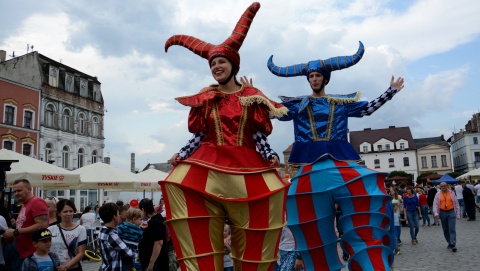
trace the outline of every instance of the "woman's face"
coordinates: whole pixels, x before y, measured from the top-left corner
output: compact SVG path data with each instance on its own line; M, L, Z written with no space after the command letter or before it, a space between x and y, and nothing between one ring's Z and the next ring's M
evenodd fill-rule
M56 204L52 201L48 201L47 205L48 207L48 209L50 214L55 213L56 209Z
M213 59L210 64L210 67L213 78L218 82L224 82L230 75L232 71L232 65L228 59L220 56Z
M73 208L67 205L65 205L63 209L59 212L59 216L61 217L62 221L69 222L73 220L74 212Z

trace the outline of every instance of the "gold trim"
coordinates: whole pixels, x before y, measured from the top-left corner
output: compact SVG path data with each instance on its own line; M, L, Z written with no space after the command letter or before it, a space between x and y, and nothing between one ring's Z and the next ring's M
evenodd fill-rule
M217 102L214 102L212 110L212 114L214 121L215 129L217 140L217 144L218 146L222 146L224 144L222 127L221 122L221 118Z
M274 106L272 101L265 97L260 95L251 95L253 96L243 97L239 97L240 102L242 105L249 106L253 104L254 103L263 104L267 106L269 110L269 115L278 118L288 114L288 110L286 107L282 106L281 108L277 108Z
M342 104L347 104L358 101L361 95L361 94L358 90L355 94L355 96L351 98L346 97L346 98L341 97L329 96L328 95L325 97L329 103Z
M248 109L248 107L244 105L242 105L242 111L240 116L239 127L237 137L237 146L243 146L244 138L244 132L248 114L247 115Z
M313 138L314 141L318 141L318 134L316 128L314 114L312 109L310 105L310 103L307 107L307 111L310 124L312 134Z
M271 171L276 170L275 168L271 166L259 167L251 168L253 167L235 167L237 168L227 167L223 166L202 160L189 157L187 161L191 164L199 165L210 168L211 169L220 171L224 173L240 173L244 174L253 173L257 173Z
M330 140L331 135L332 131L332 125L334 117L335 111L335 103L331 103L330 106L329 118L326 129L326 139L329 140Z

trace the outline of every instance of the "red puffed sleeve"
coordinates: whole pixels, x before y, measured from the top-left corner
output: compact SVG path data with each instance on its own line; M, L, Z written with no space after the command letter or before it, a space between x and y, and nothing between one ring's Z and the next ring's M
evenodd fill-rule
M192 107L189 114L188 121L188 126L189 132L196 134L197 133L201 132L206 133L207 129L205 119L205 108L206 107L203 106L199 107Z
M253 110L252 132L254 133L258 131L268 136L272 133L272 128L273 130L272 124L270 118L269 111L267 106L263 104L252 104L251 106Z

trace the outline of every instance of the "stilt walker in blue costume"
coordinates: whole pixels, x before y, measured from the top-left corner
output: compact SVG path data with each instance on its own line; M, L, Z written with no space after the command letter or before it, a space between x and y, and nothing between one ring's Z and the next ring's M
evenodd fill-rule
M295 139L289 160L289 164L300 166L298 173L293 179L287 198L288 225L295 238L297 251L304 261L306 271L331 270L339 270L344 266L337 253L337 238L334 225L336 211L334 206L337 202L343 213L339 222L343 228L344 234L340 241L341 247L351 256L347 265L350 270L367 270L372 271L389 270L393 260L393 253L389 245L392 241L386 229L393 224L386 212L386 204L390 199L385 190L384 181L387 173L380 173L359 164L360 157L347 139L349 117L364 117L372 114L403 88L404 78L391 79L390 86L385 93L371 102L359 101L359 92L346 95L326 94L325 87L329 82L332 71L343 69L357 64L361 59L365 50L362 42L354 55L337 57L324 60L316 60L286 67L277 67L273 62L273 55L268 61L268 68L273 74L283 77L306 76L313 91L310 95L297 97L280 97L284 104L289 110L288 115L280 118L281 122L293 120Z

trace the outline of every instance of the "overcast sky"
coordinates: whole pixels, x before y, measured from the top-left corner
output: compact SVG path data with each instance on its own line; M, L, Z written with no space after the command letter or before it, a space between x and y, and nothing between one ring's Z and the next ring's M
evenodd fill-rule
M360 91L364 100L373 100L387 89L392 75L406 77L406 87L383 107L371 116L359 119L350 119L350 130L378 129L390 126L409 126L415 138L439 136L443 134L447 138L455 131L463 128L472 115L480 110L478 78L480 78L480 35L480 1L462 0L453 1L439 0L356 0L270 0L263 1L241 49L241 69L239 75L246 75L253 78L255 86L277 102L279 95L290 96L309 94L311 90L305 77L282 78L271 75L266 66L269 56L273 54L275 65L284 66L355 53L361 40L366 48L363 60L349 69L333 72L326 93L343 94ZM136 153L136 167L142 169L149 163L166 162L191 136L187 128L188 108L174 101L174 97L195 94L203 87L215 82L210 74L207 61L179 46L173 46L165 54L164 43L173 34L191 35L214 44L219 44L229 36L241 14L253 2L242 0L169 0L159 1L147 0L125 1L110 0L96 1L55 1L17 0L0 2L0 49L6 50L8 55L21 55L27 53L27 44L33 45L35 51L99 79L107 112L105 116L105 156L111 156L111 164L128 170L130 166L130 153ZM274 130L269 139L276 151L281 154L293 140L292 123L273 120Z

